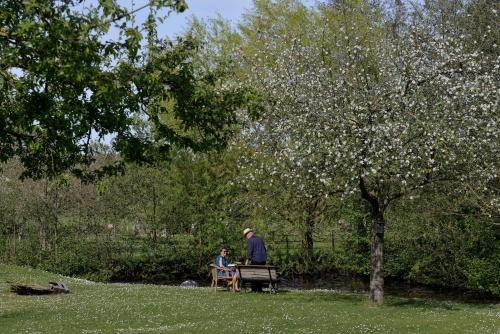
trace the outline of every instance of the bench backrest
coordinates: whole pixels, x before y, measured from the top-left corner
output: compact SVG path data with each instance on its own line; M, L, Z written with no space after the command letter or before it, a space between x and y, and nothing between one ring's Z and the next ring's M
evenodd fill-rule
M218 275L217 270L218 269L217 265L211 263L210 268L212 279L219 280L224 280L231 279L231 277L229 273L228 272L224 272L223 275Z
M277 280L277 274L276 267L272 266L262 265L238 265L238 272L240 276L240 279L245 280L257 281L276 282Z

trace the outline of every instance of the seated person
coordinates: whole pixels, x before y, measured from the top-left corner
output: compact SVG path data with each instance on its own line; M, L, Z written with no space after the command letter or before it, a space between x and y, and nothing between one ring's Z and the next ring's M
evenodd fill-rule
M228 261L226 257L227 253L227 248L223 246L220 249L220 255L216 257L217 274L219 277L223 277L227 275L227 276L232 278L232 289L235 291L241 291L238 287L238 278L237 274L232 267L228 267Z

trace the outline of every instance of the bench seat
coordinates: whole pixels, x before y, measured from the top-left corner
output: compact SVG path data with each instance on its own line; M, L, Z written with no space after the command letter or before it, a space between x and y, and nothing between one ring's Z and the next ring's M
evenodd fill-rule
M278 284L279 280L276 267L267 265L238 265L237 270L239 277L241 281L241 286L243 287L245 283L257 282L264 283L269 283L270 292L276 292L278 288Z

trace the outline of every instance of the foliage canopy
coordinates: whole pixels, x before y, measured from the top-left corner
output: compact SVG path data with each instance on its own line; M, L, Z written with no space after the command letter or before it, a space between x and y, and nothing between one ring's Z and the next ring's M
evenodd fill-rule
M85 8L82 1L68 0L17 1L10 0L0 3L0 129L0 161L4 162L13 157L19 157L25 168L22 178L52 177L68 170L81 177L92 177L114 169L107 166L89 175L83 168L93 162L95 151L92 141L112 138L112 146L124 161L150 162L159 158L164 160L173 144L198 150L223 146L235 120L234 113L246 97L243 89L222 86L220 68L213 68L208 71L198 71L192 61L202 46L198 41L188 36L175 42L162 40L157 37L156 24L161 17L159 12L163 7L182 12L186 7L184 0L152 1L149 5L150 15L141 27L135 25L134 14L111 0L100 0L95 7ZM113 40L112 33L119 36Z

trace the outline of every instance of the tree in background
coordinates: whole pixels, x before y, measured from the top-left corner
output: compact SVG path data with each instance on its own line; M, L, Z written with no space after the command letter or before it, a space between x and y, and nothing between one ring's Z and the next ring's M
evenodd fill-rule
M0 108L0 162L17 156L24 167L23 178L53 177L68 170L82 178L91 178L123 167L123 161L151 162L157 159L165 159L172 145L190 147L196 150L223 146L234 119L233 111L242 105L245 95L242 89L225 89L217 73L196 70L191 61L201 47L196 40L187 37L176 43L158 39L156 32L156 22L161 19L160 10L166 8L178 11L187 9L184 0L149 1L150 14L142 27L135 25L135 14L111 0L100 0L95 7L83 7L81 1L73 0L56 1L52 0L32 1L8 0L0 4ZM112 147L121 158L88 174L85 168L94 161L95 152L91 144L93 138L101 140L106 136L112 136ZM136 122L148 122L147 133L137 131ZM112 29L120 36L115 39L108 38ZM142 47L144 41L143 30L147 33L147 48Z
M196 21L190 34L178 44L160 40L149 17L144 54L138 48L136 57L129 57L125 50L123 64L126 74L140 79L133 100L148 117L136 112L130 114L129 133L137 138L138 151L134 155L134 145L122 145L119 151L92 143L91 150L99 153L92 167L95 171L120 162L129 153L133 156L127 160L152 161L168 152L160 147L167 142L160 128L172 130L169 160L148 165L131 163L124 166L126 174L106 177L91 185L66 175L55 180L16 180L23 169L18 159L11 159L0 175L0 234L1 260L92 279L170 283L196 275L202 280L221 243L228 243L233 260L245 255L241 230L250 225L265 236L271 262L277 262L288 279L304 273L326 276L330 273L370 274L370 239L374 230L373 202L362 198L359 180L383 207L383 234L384 276L444 286L471 288L498 294L498 184L496 171L498 106L486 110L498 81L488 81L489 75L497 70L498 21L494 14L498 4L486 1L428 1L418 12L398 1L398 7L386 10L361 1L331 1L317 8L305 8L298 0L277 1L259 1L236 32L219 18L206 25ZM189 127L177 115L180 103L168 93L162 98L164 84L174 77L180 80L191 71L198 80L194 96L203 104L220 91L239 92L248 81L261 93L252 96L252 106L259 105L266 96L266 108L260 119L242 109L229 116L243 123L222 128L212 136ZM284 242L274 236L301 234L305 247L283 254ZM204 147L219 147L232 132L238 133L224 152L198 153ZM161 73L189 53L187 71ZM329 236L334 231L336 243L325 250L319 237ZM314 246L313 268L303 266ZM443 73L432 67L448 56L452 62L441 62ZM211 115L199 115L197 122L207 121ZM487 182L488 163L493 177ZM117 137L115 144L128 142ZM484 93L484 105L478 103Z
M500 241L500 230L497 224L498 216L491 216L466 192L457 192L453 189L446 189L447 185L440 184L435 187L430 187L406 197L395 203L387 214L386 255L386 275L393 277L403 277L408 280L436 286L446 282L446 286L462 288L466 287L498 294L500 287L500 278L495 274L500 264Z
M383 303L383 251L386 210L395 200L431 184L443 182L474 184L482 189L497 181L498 161L498 77L499 59L467 48L465 41L466 32L460 35L439 33L424 10L416 10L395 33L379 13L383 10L363 2L345 2L324 9L326 25L312 24L305 42L301 37L289 36L294 42L291 48L283 49L277 36L257 57L274 59L266 66L254 66L254 82L269 94L269 105L249 132L258 151L273 155L269 162L283 160L295 165L296 174L289 176L297 182L304 183L307 179L301 166L311 166L305 170L337 191L342 191L345 197L358 194L369 204L372 232L370 299L377 304ZM326 32L327 26L338 27L340 33ZM314 44L313 40L329 42ZM369 19L378 16L379 21Z
M297 163L289 159L282 159L276 152L283 148L281 139L265 135L273 132L255 131L251 127L263 127L267 125L248 117L245 124L250 128L241 130L238 145L247 146L247 154L241 157L240 167L244 170L243 174L247 176L245 181L248 186L254 189L254 193L261 193L257 197L269 198L273 200L260 200L269 221L287 221L286 227L282 226L281 235L287 231L298 233L302 236L302 248L304 252L304 271L313 266L314 234L328 207L326 197L332 194L332 188L325 184L323 179L312 172L313 165L306 163ZM237 48L239 55L242 59L242 76L249 79L254 73L260 74L263 70L271 68L280 54L293 46L295 38L301 38L306 43L314 43L309 37L304 27L313 24L316 13L305 6L299 0L275 1L255 1L253 10L245 15L243 23L239 26L240 34L240 44ZM275 49L270 53L267 46L272 44ZM276 125L281 122L276 118ZM253 81L258 85L259 81Z

